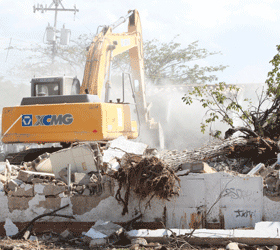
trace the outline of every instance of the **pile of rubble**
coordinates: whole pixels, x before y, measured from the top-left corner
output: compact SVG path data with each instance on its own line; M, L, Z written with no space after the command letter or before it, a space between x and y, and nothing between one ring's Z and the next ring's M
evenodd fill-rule
M192 151L167 151L159 152L154 149L149 149L146 144L128 141L121 137L111 142L109 147L100 148L95 144L78 144L74 147L58 151L50 154L46 153L31 162L26 162L19 166L11 165L8 161L0 163L0 190L9 198L26 197L28 202L37 195L44 198L53 198L57 204L58 210L50 209L44 204L45 213L33 219L31 224L45 216L61 216L67 218L74 219L73 214L57 214L56 211L64 209L62 199L66 197L70 199L82 197L88 199L83 206L87 206L89 201L99 200L115 195L116 200L112 197L109 197L123 205L122 216L128 213L128 202L133 193L141 200L145 201L147 206L154 197L165 200L178 196L180 189L180 178L191 173L213 173L222 171L229 172L234 175L262 176L264 181L264 194L270 197L280 196L280 159L276 158L266 162L257 164L243 155L231 158L232 154L238 155L238 149L247 146L247 141L242 138L229 139L222 142L215 141L199 149ZM148 244L146 240L133 237L128 232L132 224L144 215L131 206L130 212L135 214L135 218L120 225L109 222L99 221L82 235L77 236L67 230L60 234L52 232L45 233L41 236L32 231L32 225L19 232L7 234L16 239L32 239L36 236L37 245L41 239L47 248L52 244L59 244L64 241L78 249L86 249L101 246L111 247L119 245L124 246L128 245L138 247L144 246L156 249L172 249L174 240L171 236L169 243L164 246L160 243L156 245ZM76 207L81 205L82 199L75 201ZM83 209L83 215L92 209ZM176 247L189 243L185 241ZM17 210L16 206L11 210Z

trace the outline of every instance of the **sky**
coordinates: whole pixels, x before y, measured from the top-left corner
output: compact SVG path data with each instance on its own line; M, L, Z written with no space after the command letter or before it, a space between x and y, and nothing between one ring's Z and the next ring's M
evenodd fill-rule
M144 40L150 40L155 38L162 42L169 42L174 36L179 35L176 39L183 47L198 40L200 48L205 48L210 51L218 51L222 53L198 62L202 65L228 65L227 69L218 74L219 80L228 83L263 83L266 79L267 73L271 68L269 62L276 53L276 45L280 43L280 2L275 0L225 0L175 0L171 1L163 0L79 0L61 0L65 8L73 8L74 3L79 11L75 16L72 12L59 12L57 28L61 28L65 24L66 28L71 29L72 39L84 33L95 33L98 25L107 25L113 23L121 16L125 16L130 9L137 9L140 15ZM8 79L12 78L8 70L12 66L20 64L24 57L23 53L12 49L7 50L11 40L11 46L24 47L31 44L43 44L43 38L46 26L54 23L54 12L50 11L43 13L39 12L33 13L33 5L38 3L49 6L53 0L0 0L0 59L1 63L0 75ZM126 31L127 24L118 28L116 32Z

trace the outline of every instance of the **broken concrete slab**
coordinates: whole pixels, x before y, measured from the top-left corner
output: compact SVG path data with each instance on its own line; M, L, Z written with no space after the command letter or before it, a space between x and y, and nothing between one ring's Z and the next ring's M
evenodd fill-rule
M24 183L20 180L18 179L13 179L8 182L7 186L9 190L14 191L22 184Z
M70 239L73 238L73 234L67 229L63 231L60 235L62 238L66 240L66 239Z
M8 195L18 197L23 197L21 196L28 197L33 197L34 195L34 189L33 185L27 184L23 184L14 191L10 191L9 190Z
M4 228L6 232L6 236L12 236L18 233L19 231L17 227L12 221L10 218L6 218L5 225L4 223Z
M239 246L238 248L238 243L234 242L230 242L226 247L227 250L240 250Z
M4 195L5 193L4 189L4 185L0 182L0 195Z
M142 238L135 238L131 240L131 245L139 244L137 245L141 246L147 246L148 244L146 239Z
M90 190L89 189L85 189L82 194L82 195L87 196L91 195L90 194Z
M44 159L37 164L35 164L35 168L38 172L42 172L51 173L53 172L52 166L50 158L46 158L48 159Z
M25 182L27 182L28 178L29 178L34 174L30 171L28 171L20 170L17 178L22 181Z
M32 182L34 178L39 177L49 179L51 180L52 179L55 177L54 174L49 173L45 173L32 171L20 170L17 178L18 179L24 182Z
M251 168L251 171L247 173L247 175L252 176L260 173L261 172L266 170L265 165L262 163L257 164L252 170Z
M88 229L90 230L84 235L86 236L92 238L90 239L95 239L106 238L107 236L107 235L100 232L92 228Z
M80 185L86 185L90 182L90 178L91 178L88 174L82 173L73 173L74 177L74 183Z
M5 183L7 180L6 176L5 176L1 174L0 175L0 182Z
M116 235L120 235L123 231L124 233L124 228L117 224L113 223L109 221L106 221L98 220L92 228L93 229L104 234L108 236L108 237L114 234Z
M43 194L46 196L55 196L65 191L66 191L66 186L60 186L52 184L48 184L50 185L46 185L43 191Z
M71 166L71 171L72 173L76 172L81 173L87 173L92 171L97 172L99 166L96 165L96 154L89 144L79 144L77 146L65 149L52 153L50 156L53 172L58 179L59 175L58 173L62 170L62 169L67 168L70 163Z
M6 168L6 162L0 162L0 173L4 173Z
M91 240L91 241L89 245L90 249L96 249L96 247L99 247L104 245L107 244L107 239L103 238L98 238Z
M213 173L217 172L214 168L210 167L206 162L199 161L197 162L187 162L180 165L180 166L182 169L183 170L189 170L194 173Z
M112 164L115 162L111 162L117 157L118 158L122 158L122 157L125 153L129 153L139 155L143 155L148 146L149 145L139 142L133 142L124 138L125 137L121 136L116 139L112 141L108 150L104 150L103 162Z

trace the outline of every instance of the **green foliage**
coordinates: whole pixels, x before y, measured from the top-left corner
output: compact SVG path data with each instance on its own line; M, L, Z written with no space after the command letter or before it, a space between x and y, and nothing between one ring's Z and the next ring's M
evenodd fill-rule
M268 78L266 81L267 87L268 85L267 94L271 99L279 98L280 94L280 89L279 85L280 81L280 71L279 73L280 65L280 45L277 45L277 53L270 62L272 64L273 68L269 73L268 71Z
M199 84L216 80L218 78L212 73L223 70L227 67L222 65L216 66L206 66L202 67L197 64L194 64L194 62L208 57L214 55L219 54L219 52L209 52L205 49L198 48L198 40L190 44L185 48L182 48L181 44L175 41L178 36L177 34L169 43L163 43L156 39L145 41L143 47L144 51L145 75L153 84L161 84L163 79L176 84ZM128 52L115 57L113 65L114 69L120 69L123 71L129 71L129 57Z
M258 101L253 104L251 100L247 98L241 101L238 96L240 89L234 85L226 85L225 83L221 83L213 85L203 85L194 87L193 90L188 93L182 98L185 103L189 105L195 100L199 101L206 110L204 119L201 125L201 130L204 134L206 127L217 121L224 122L232 128L234 132L240 131L247 135L267 137L278 140L280 139L280 56L280 44L277 47L277 53L270 62L272 65L272 70L268 73L268 77L266 81L266 88L264 88L260 94L256 92L256 96ZM236 128L235 120L239 124L238 128ZM214 134L220 136L220 131L218 131Z
M213 73L227 68L221 65L217 66L207 66L201 67L193 62L215 55L220 52L209 52L205 49L198 48L198 41L189 44L186 48L182 48L181 44L175 41L176 35L169 43L162 43L155 39L143 43L144 51L145 75L153 84L160 84L163 79L168 80L176 84L187 84L192 83L199 84L213 81L218 79ZM14 48L26 52L27 56L16 68L12 69L11 73L29 79L34 75L46 76L53 75L78 75L83 72L86 60L87 48L92 42L92 34L82 34L77 39L71 40L70 46L57 46L54 58L52 51L52 45L34 45L27 48ZM130 63L128 51L115 57L113 63L113 70L121 72L130 72Z
M218 78L211 73L223 70L227 67L222 65L216 66L206 66L202 67L192 62L203 59L213 55L219 54L219 52L209 52L205 49L198 48L198 40L190 44L185 48L182 48L181 43L175 42L176 36L168 43L163 43L155 39L148 41L144 43L145 72L147 77L155 84L160 84L162 79L166 79L176 84L199 84L207 82L212 82Z
M204 134L208 125L210 125L214 122L219 121L228 125L233 128L234 126L234 118L242 119L244 126L250 127L253 122L248 111L243 108L239 103L237 98L240 90L237 86L231 85L227 85L223 82L213 85L206 85L194 86L192 91L191 91L182 98L183 102L189 105L195 100L201 103L202 107L206 109L205 115L203 120L201 124L201 130ZM213 136L217 137L221 135L221 131L216 131ZM246 104L250 104L249 99Z

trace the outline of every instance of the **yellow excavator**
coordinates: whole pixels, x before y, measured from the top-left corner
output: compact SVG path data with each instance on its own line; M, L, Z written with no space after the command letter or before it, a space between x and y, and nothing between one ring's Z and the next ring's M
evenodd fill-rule
M114 103L110 98L112 61L115 56L128 50L131 64L131 84L140 126L140 135L144 136L143 141L153 147L164 148L164 140L161 126L149 117L149 107L146 102L144 76L144 65L142 31L138 10L133 10L110 26L101 26L102 30L96 35L88 51L82 86L76 77L40 77L31 79L31 97L23 98L20 106L3 108L2 117L2 143L35 143L39 144L52 143L60 143L65 146L75 142L98 141L109 141L123 135L129 139L134 139L138 137L137 122L131 119L130 105L120 98ZM120 33L112 33L113 29L129 19L128 32ZM105 83L105 95L101 94ZM101 101L103 95L105 100Z

